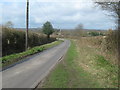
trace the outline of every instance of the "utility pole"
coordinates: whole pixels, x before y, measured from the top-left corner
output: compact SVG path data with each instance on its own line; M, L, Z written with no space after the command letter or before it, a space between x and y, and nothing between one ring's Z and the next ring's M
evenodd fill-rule
M29 23L29 0L27 0L27 4L26 15L26 39L25 43L26 41L25 48L27 51L28 47L28 35Z
M118 27L117 38L118 44L117 42L118 55L118 77L120 77L120 68L119 70L120 66L120 40L119 42L120 38L120 2L119 0L118 7ZM120 89L120 78L118 78L118 89Z

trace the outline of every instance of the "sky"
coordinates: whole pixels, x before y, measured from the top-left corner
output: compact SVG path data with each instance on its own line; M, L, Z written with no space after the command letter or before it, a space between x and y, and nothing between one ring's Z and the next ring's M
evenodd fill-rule
M101 8L97 6L90 0L60 0L62 1L58 0L30 0L30 8L29 17L30 21L29 26L32 28L36 28L40 27L41 28L46 21L50 21L52 24L54 28L65 29L73 29L78 26L76 25L83 24L84 28L87 29L100 29L104 30L113 29L115 28L115 19L107 15L109 12L101 10ZM4 24L8 21L11 21L14 25L15 28L25 28L26 26L26 0L1 0L0 3L0 14L1 12L0 20L0 24Z

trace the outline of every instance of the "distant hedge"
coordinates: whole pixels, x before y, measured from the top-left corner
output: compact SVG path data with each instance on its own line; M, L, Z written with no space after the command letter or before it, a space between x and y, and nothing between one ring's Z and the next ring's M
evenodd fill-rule
M100 32L89 32L89 35L92 36L104 36L104 34Z
M24 51L25 51L25 31L16 30L11 28L2 27L2 56L11 55L9 54L18 53ZM28 44L29 48L31 48L35 46L39 46L44 44L52 42L56 40L55 38L51 38L48 40L46 36L38 34L38 33L33 32L29 32Z

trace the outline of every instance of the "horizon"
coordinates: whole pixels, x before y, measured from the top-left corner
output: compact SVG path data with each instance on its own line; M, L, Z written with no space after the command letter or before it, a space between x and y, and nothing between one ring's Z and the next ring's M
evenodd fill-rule
M110 30L108 29L92 29L83 28L83 29L80 30ZM54 28L54 29L67 30L74 30L76 29L66 28L68 29L63 28L59 29L61 28ZM28 28L31 29L43 29L39 27L30 27L32 28ZM27 29L25 28L21 28L23 27L19 28L20 27L17 28L12 27L15 29Z

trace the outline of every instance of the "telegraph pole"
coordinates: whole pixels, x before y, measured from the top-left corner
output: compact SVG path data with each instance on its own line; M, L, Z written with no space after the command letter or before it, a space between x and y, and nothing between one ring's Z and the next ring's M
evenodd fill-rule
M27 4L26 15L26 39L25 43L26 41L25 48L27 51L28 47L28 35L29 23L29 0L27 0Z
M118 89L120 89L120 68L119 70L120 66L120 40L119 42L120 38L120 2L119 0L118 7L118 34L117 32L118 36L117 34L118 46L118 78L119 76L118 81Z

